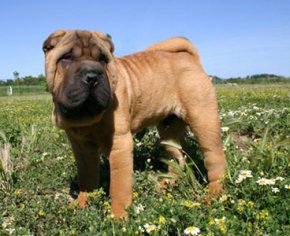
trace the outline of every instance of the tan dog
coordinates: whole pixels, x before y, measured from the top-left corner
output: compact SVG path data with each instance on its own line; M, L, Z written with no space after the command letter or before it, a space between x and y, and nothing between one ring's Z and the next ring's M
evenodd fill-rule
M109 38L101 33L88 31L66 31L62 30L52 33L44 43L43 47L46 57L46 73L48 85L54 101L53 121L56 126L65 130L71 143L77 164L80 189L78 200L80 206L84 207L86 203L86 193L98 187L100 167L98 153L102 152L109 156L110 170L110 194L112 201L112 212L116 218L126 215L125 209L131 205L132 199L133 171L133 144L132 133L150 125L157 125L161 140L169 140L180 143L188 125L196 136L205 159L205 166L208 172L209 188L210 193L216 194L222 190L222 184L218 182L224 177L226 162L222 147L215 91L210 79L203 70L198 53L194 46L186 38L175 38L155 44L142 52L119 58L113 56L113 44ZM166 150L178 159L181 165L183 163L181 150L167 145Z

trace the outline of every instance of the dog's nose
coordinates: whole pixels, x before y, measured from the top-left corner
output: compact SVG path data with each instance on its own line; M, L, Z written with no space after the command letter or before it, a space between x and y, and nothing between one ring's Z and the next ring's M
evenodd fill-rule
M89 72L87 73L83 76L82 81L91 88L93 88L97 86L98 84L98 77L100 77L100 72L96 73L98 72Z

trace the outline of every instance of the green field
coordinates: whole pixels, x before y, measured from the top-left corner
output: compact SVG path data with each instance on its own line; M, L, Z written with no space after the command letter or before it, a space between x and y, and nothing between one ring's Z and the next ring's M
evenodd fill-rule
M108 190L109 178L107 157L102 157L102 188L90 194L90 206L85 209L78 209L73 203L77 193L76 172L73 156L64 132L52 126L50 119L52 105L50 95L39 95L0 97L0 231L0 235L185 235L228 235L289 235L290 229L290 164L289 160L290 128L290 85L284 85L217 87L224 147L228 160L228 164L224 195L217 199L213 199L210 206L203 204L206 193L206 178L202 164L202 158L192 134L188 135L185 150L187 157L187 164L184 170L178 169L180 176L177 184L157 192L156 185L165 174L165 162L176 166L164 152L154 129L149 129L146 133L135 137L135 172L134 201L132 207L128 209L129 221L120 225L112 218ZM161 163L161 159L168 160Z

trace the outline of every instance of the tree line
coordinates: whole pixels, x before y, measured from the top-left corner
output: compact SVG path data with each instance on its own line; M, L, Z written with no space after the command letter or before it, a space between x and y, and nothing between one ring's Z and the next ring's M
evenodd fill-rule
M0 86L16 86L25 85L29 86L36 85L43 85L45 88L46 84L46 79L44 75L32 76L19 77L19 73L18 72L14 72L14 79L0 80Z
M249 76L244 77L240 77L230 78L225 79L215 76L211 76L213 81L213 83L218 84L229 84L227 83L236 84L263 84L282 83L290 83L290 77L286 77L273 74L258 74Z
M271 74L257 74L255 75L254 75L243 77L228 78L226 79L216 76L211 76L212 80L214 84L229 84L227 83L236 84L260 84L281 83L290 83L290 77L285 77L277 75ZM43 86L44 88L48 88L47 87L46 79L44 75L20 77L18 72L16 70L13 74L15 79L0 80L0 86L19 86L23 85L30 86L38 85L39 86Z

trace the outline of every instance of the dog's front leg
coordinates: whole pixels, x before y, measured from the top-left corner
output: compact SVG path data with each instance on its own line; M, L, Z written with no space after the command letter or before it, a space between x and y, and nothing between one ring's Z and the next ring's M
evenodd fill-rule
M110 168L110 194L112 201L112 212L117 220L121 217L127 219L127 215L125 209L131 205L132 201L133 174L133 141L131 132L126 134L120 135L113 137L112 149L109 156Z
M83 208L87 206L87 192L91 192L99 187L100 175L100 160L98 154L98 148L96 144L90 141L76 138L75 139L75 135L72 135L71 132L67 132L72 148L76 162L77 166L78 175L78 179L80 190L77 201L79 206Z

